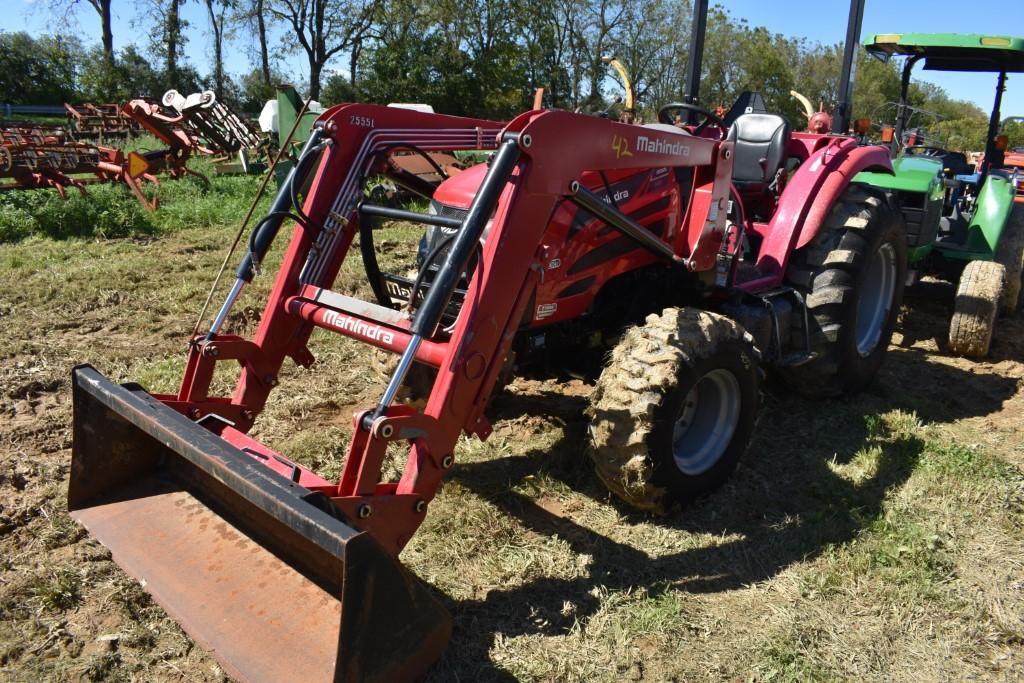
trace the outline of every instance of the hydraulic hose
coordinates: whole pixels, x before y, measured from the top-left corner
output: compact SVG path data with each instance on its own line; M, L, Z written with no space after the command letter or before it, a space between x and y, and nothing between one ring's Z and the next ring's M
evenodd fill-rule
M323 132L320 128L314 128L301 153L298 161L293 167L278 192L268 214L268 218L261 221L250 239L250 249L236 270L236 278L247 283L251 282L256 273L254 265L262 262L286 217L293 208L294 186L304 181L304 177L300 177L298 173L300 169L308 171L303 164L308 164L307 157L317 155ZM304 213L299 213L299 217L304 217ZM299 207L294 207L298 211Z

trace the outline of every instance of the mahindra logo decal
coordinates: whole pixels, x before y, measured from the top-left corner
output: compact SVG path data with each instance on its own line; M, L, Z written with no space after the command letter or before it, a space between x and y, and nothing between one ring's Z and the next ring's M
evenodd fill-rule
M641 151L662 154L681 156L688 157L690 150L689 146L677 141L671 142L658 138L651 139L646 136L641 135L636 138L636 148Z
M394 333L377 325L373 325L329 309L323 316L323 321L326 325L370 339L388 344L394 344Z

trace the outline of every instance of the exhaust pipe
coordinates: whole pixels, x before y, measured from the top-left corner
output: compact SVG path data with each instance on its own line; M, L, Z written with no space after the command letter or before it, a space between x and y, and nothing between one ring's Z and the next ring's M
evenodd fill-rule
M70 514L111 551L115 561L141 584L167 612L235 678L245 681L401 681L418 679L444 651L451 634L451 616L427 587L372 538L340 516L327 498L283 477L217 436L216 424L198 425L134 384L116 385L87 364L73 369L74 427L68 502Z

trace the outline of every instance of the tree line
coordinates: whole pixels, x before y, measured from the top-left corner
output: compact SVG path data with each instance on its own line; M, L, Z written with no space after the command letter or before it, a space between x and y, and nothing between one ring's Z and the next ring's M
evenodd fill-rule
M514 0L145 0L138 22L148 27L148 44L121 44L111 29L111 3L135 6L120 0L48 0L58 15L71 17L75 11L96 11L101 23L101 36L78 36L69 28L58 35L33 38L23 33L0 33L0 102L118 101L142 94L158 97L169 87L184 92L209 87L244 111L257 111L279 82L292 82L326 105L341 101L424 102L445 113L506 119L529 107L536 87L545 87L546 106L583 111L608 111L619 89L601 58L615 54L632 73L637 99L645 120L652 120L659 104L681 98L689 45L692 6L689 0L561 0L555 3ZM752 25L717 4L709 11L700 100L707 106L729 105L742 90L760 90L771 110L785 115L798 130L805 120L791 89L831 109L837 99L842 46L779 34ZM937 115L954 145L977 148L985 113L969 102L954 99L936 85L914 82L910 94L912 104ZM900 90L897 65L872 59L860 50L855 81L854 115L891 122ZM205 48L213 68L200 74L192 61L182 9L188 3L205 7ZM254 66L249 72L234 77L223 68L226 50L247 50ZM280 73L281 56L302 55L307 69L302 75ZM847 18L838 12L832 19L839 25Z

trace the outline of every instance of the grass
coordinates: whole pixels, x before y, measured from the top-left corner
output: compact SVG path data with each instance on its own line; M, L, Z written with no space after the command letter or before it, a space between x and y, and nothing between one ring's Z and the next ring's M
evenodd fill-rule
M51 611L65 611L78 605L82 599L81 592L81 579L79 575L69 570L62 570L45 580L41 581L34 586L32 593L35 598L43 609Z
M401 560L436 588L455 618L454 640L430 680L649 681L1019 680L1024 674L1024 480L1019 416L1024 410L1024 324L1004 320L990 362L972 363L943 356L928 344L946 325L945 311L910 306L900 327L910 342L893 348L877 382L862 396L824 403L808 402L769 384L757 433L743 466L724 488L668 519L639 516L608 497L585 460L587 384L541 376L518 379L490 405L495 432L489 441L462 440L457 463ZM184 368L183 342L257 180L213 176L209 187L192 180L163 182L161 211L144 217L150 226L106 233L79 229L77 204L26 192L20 200L45 206L34 228L0 247L0 321L7 334L0 361L0 566L0 679L225 680L217 665L62 512L70 444L69 367L88 360L116 381L139 381L152 391L174 391ZM311 372L288 365L253 434L262 442L330 477L338 476L347 450L351 412L380 396L365 346L319 331L309 344L318 362ZM408 266L420 231L391 223L375 233L379 261L390 270ZM272 279L264 275L247 289L229 329L251 334ZM366 295L358 259L347 261L335 290ZM235 369L227 366L216 386L229 392ZM94 188L122 208L117 187ZM266 263L271 270L280 260L280 243Z

